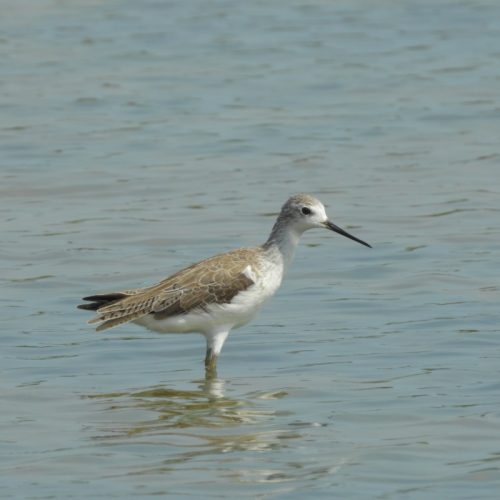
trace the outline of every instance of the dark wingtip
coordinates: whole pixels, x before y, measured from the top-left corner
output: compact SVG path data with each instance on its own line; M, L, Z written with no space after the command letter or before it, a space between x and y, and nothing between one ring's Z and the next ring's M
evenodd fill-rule
M99 303L95 302L94 303L86 304L80 304L76 307L83 310L97 310L99 306ZM83 300L85 300L84 298Z
M103 294L94 295L85 297L81 300L89 301L89 304L81 304L76 307L80 309L96 311L102 307L110 304L113 302L118 301L122 299L128 295L118 292L115 293Z
M123 294L113 293L109 293L111 294L100 294L84 297L83 296L82 300L89 301L99 301L110 300L119 298L123 297Z

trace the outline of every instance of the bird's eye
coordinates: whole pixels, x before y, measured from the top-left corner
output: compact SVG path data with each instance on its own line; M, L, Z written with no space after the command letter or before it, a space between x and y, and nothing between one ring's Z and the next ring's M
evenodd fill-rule
M302 214L305 215L311 215L312 212L310 208L306 207L303 207L301 210Z

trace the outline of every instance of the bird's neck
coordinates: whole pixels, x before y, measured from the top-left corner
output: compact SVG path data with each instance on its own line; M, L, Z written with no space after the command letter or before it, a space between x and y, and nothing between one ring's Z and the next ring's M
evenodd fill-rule
M262 247L271 260L280 259L286 269L293 259L297 245L300 239L302 232L295 227L278 218L274 226L268 239Z

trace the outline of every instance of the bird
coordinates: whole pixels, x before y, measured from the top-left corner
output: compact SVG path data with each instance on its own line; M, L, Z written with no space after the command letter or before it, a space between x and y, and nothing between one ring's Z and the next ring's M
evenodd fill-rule
M309 229L320 228L332 231L370 248L368 243L350 234L332 222L326 214L324 205L313 195L303 193L293 195L284 203L267 240L260 246L239 248L213 256L184 268L159 282L151 286L88 296L83 298L86 302L77 306L81 309L95 311L96 315L87 322L91 324L98 323L96 330L101 331L131 322L161 333L183 333L194 332L202 334L206 340L205 367L206 371L215 370L218 358L230 331L247 324L278 289L287 270L294 257L295 250L302 234Z

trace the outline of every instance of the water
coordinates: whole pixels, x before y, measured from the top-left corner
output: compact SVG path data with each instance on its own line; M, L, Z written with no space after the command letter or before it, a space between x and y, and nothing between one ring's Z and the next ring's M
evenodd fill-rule
M133 498L155 496L301 498L497 498L500 485L499 197L500 75L500 4L492 1L335 1L244 2L72 1L27 0L9 4L3 22L0 118L2 152L0 175L2 310L1 358L0 469L3 498ZM217 379L203 379L204 341L198 336L159 336L130 325L97 335L85 322L89 315L74 308L84 294L149 284L189 263L218 252L264 241L282 202L298 190L315 193L325 202L333 221L374 246L371 250L328 232L307 232L283 288L254 323L231 334L220 359Z

